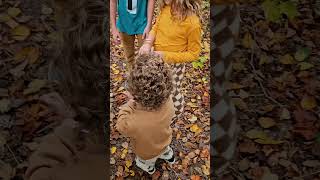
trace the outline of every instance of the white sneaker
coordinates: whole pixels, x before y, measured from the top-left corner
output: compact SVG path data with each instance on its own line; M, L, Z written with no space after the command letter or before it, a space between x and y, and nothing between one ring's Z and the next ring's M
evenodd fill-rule
M154 163L148 164L147 161L142 160L136 157L135 159L136 165L144 171L151 175L155 172L155 165Z
M171 165L175 163L175 159L174 154L172 148L168 146L166 150L159 158L164 160Z

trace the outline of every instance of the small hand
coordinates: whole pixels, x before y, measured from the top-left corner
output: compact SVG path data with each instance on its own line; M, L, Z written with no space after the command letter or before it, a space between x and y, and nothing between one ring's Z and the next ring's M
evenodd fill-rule
M139 51L139 55L148 54L151 52L151 45L147 44L143 44L140 49Z
M145 27L142 37L142 39L146 39L149 35L150 29L151 31L151 27L149 24Z
M118 29L116 28L112 28L111 31L114 43L117 45L119 45L121 43L120 38L120 33Z

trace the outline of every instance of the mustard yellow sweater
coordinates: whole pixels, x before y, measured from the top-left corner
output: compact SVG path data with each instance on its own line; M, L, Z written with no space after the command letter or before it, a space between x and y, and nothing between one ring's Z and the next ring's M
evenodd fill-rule
M155 24L152 29L150 33L155 36L154 46L154 50L163 52L164 56L164 61L168 63L180 63L189 62L193 61L198 60L201 48L201 25L199 17L195 15L188 16L185 20L181 22L173 20L171 14L171 6L165 6L161 11L160 15L158 16Z

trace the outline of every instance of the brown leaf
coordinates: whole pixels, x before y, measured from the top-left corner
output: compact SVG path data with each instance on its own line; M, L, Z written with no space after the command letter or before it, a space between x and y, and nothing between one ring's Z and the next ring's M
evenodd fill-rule
M304 96L300 103L302 108L306 110L311 110L315 108L316 106L317 108L317 103L314 97L308 96Z
M152 176L152 180L158 180L160 178L161 174L159 171L156 171Z
M307 167L316 167L320 166L320 161L318 160L307 160L302 163L302 164Z
M20 51L16 53L14 59L18 61L27 60L29 64L33 64L38 60L40 55L40 51L39 48L31 47L27 47L20 50Z
M258 119L258 121L261 127L265 128L269 128L274 126L276 125L276 121L275 123L274 119L267 117L262 117Z
M47 83L47 81L46 80L34 79L28 86L28 88L24 90L23 94L26 95L27 95L38 92L39 90L40 92L40 89L44 88Z
M258 149L257 148L254 142L250 141L246 142L244 142L240 144L239 145L239 152L244 153L248 153L252 154L256 153Z
M124 168L122 166L118 166L116 174L116 176L121 177L124 175Z

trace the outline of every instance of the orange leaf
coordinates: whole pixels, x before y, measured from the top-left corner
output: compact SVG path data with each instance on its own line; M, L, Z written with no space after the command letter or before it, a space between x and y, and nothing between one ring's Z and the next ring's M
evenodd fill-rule
M191 180L201 180L201 177L197 175L192 175L191 178Z

